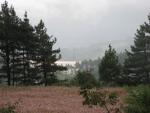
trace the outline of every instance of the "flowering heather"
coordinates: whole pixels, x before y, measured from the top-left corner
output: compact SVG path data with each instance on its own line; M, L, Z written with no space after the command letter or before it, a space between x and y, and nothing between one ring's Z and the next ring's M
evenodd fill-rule
M16 109L17 113L104 113L104 111L102 108L96 107L89 108L88 106L83 106L82 103L83 99L82 96L79 95L79 89L75 87L69 87L71 88L63 87L57 87L54 86L50 87L8 87L0 87L0 107L3 106L8 103L12 103L19 102L19 103ZM125 91L123 89L117 88L108 88L103 90L113 91L117 91L120 95L120 96L124 95Z

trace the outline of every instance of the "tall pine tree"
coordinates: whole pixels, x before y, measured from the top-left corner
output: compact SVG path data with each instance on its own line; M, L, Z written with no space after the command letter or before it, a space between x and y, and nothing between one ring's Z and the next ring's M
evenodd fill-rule
M60 51L60 49L54 49L54 44L55 44L57 40L52 36L47 35L47 30L42 20L40 22L35 28L30 24L26 11L23 20L18 17L13 7L9 7L7 2L6 1L1 5L0 18L0 63L3 65L0 65L0 82L6 81L8 85L20 85L18 84L27 85L31 85L43 83L45 84L45 86L52 83L56 80L56 76L53 74L58 70L62 70L67 69L61 66L58 66L54 63L61 58Z
M135 45L131 46L131 52L127 51L126 50L128 58L125 60L124 67L125 78L124 79L126 83L131 84L137 84L144 83L149 84L150 82L150 14L148 17L148 24L146 21L143 25L142 24L138 30L137 28L137 33L135 35L134 44Z
M57 39L52 37L54 36L50 36L47 34L47 30L42 20L41 20L39 24L35 27L37 36L38 36L39 41L38 56L38 61L40 65L38 65L39 68L41 73L43 74L43 80L42 80L45 85L46 86L55 82L56 78L55 74L54 73L58 70L64 70L65 68L61 66L56 65L56 63L55 62L61 58L60 51L60 49L54 49L53 47L57 40L55 40Z
M20 41L21 43L21 47L20 45L21 49L20 54L23 56L19 58L22 58L21 63L22 61L22 69L23 67L22 72L23 72L22 81L23 84L29 85L33 83L34 76L36 76L36 74L34 75L31 73L34 71L34 67L32 65L33 61L34 62L33 58L34 54L33 56L35 50L36 50L35 46L37 42L36 41L37 36L36 38L35 36L34 29L30 23L27 15L27 12L25 12L24 18L22 22L21 23L21 30L22 36Z
M12 80L11 82L11 80L13 77L11 73L12 71L12 65L11 67L12 63L11 61L13 57L13 56L16 46L18 31L19 19L16 15L14 8L12 7L10 7L9 9L8 4L5 0L4 4L1 5L0 18L0 25L1 23L0 30L0 54L2 59L3 57L3 65L1 71L1 77L7 78L7 84L10 85L11 85Z
M111 45L109 45L109 49L105 51L105 56L103 57L99 66L99 72L100 78L99 76L100 81L103 81L107 83L117 83L120 75L120 65L118 61L118 56L116 54L115 48L114 50Z

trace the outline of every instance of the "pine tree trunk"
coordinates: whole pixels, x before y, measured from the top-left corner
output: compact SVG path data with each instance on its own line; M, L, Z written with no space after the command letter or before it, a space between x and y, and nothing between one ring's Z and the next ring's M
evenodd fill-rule
M27 52L27 80L30 79L30 61L29 56L29 52ZM32 84L28 82L30 81L27 81L27 85Z
M44 76L45 86L47 86L47 74L48 73L44 72Z
M8 80L7 83L9 87L11 84L10 70L10 53L8 45L6 48L6 59L7 73L7 78Z
M15 70L14 72L15 69L14 64L15 60L14 62L15 58L15 54L13 49L13 61L11 62L13 62L12 66L13 64L12 69L12 80L13 80L12 84L14 87L15 83Z
M44 82L46 83L44 83L46 87L47 85L47 77L46 66L45 59L44 61L43 66L44 70L43 68L44 74Z
M25 84L26 74L25 59L25 51L23 47L23 84Z

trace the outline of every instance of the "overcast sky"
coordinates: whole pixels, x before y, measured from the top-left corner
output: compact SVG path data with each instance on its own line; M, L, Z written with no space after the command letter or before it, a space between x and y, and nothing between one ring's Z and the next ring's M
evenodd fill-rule
M85 47L97 44L101 45L104 44L113 43L111 44L126 45L132 43L134 34L141 23L142 25L144 21L147 21L147 16L150 11L150 0L8 0L9 4L13 5L18 15L22 17L25 11L27 11L32 24L35 25L39 22L40 19L43 19L48 29L48 33L51 35L52 34L58 38L57 45L62 48L66 48L70 47L72 48L81 47ZM4 2L4 0L0 0L0 4Z

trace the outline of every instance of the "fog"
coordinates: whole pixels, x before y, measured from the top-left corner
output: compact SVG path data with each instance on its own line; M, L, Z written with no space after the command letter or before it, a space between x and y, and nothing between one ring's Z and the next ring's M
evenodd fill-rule
M8 2L14 6L16 11L19 16L23 17L25 11L27 11L31 22L34 26L38 23L40 19L43 19L48 30L49 35L53 35L58 38L57 47L61 48L65 57L65 50L74 51L71 53L73 57L79 56L75 54L79 51L83 53L82 50L88 51L88 49L91 49L91 52L95 51L95 53L90 53L96 55L91 58L102 56L103 52L110 42L114 48L115 47L118 52L122 51L126 48L129 48L133 41L135 32L136 34L136 29L147 20L147 16L150 11L150 0L8 0ZM4 0L0 0L0 4L4 2Z

